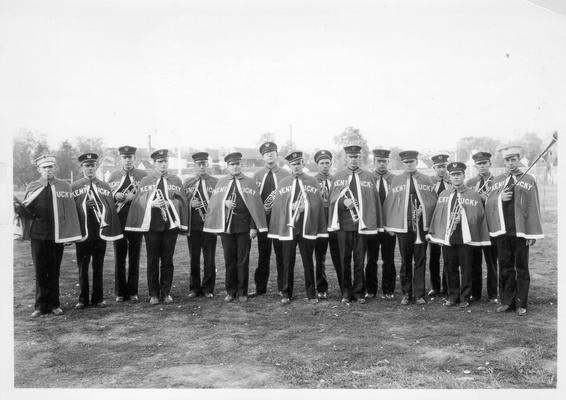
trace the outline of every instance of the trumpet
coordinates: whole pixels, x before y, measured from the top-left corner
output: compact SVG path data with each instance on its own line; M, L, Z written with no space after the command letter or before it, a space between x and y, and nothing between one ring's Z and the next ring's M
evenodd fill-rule
M102 228L108 225L109 224L104 221L104 216L95 194L90 188L87 194L87 200L92 200L94 203L93 211L96 219L101 228Z
M300 213L300 209L303 208L304 210L305 201L304 196L302 191L300 191L298 196L295 202L292 203L291 208L291 213L290 222L286 224L288 225L287 226L294 229L295 227L295 223L298 221Z
M457 201L455 206L453 210L451 211L450 215L448 231L449 231L449 238L456 230L457 226L460 222L461 218L461 214L462 208L460 201Z
M229 233L231 226L232 219L234 210L232 209L234 208L229 208L227 213L226 216L225 224L226 226L226 232L228 232ZM236 199L236 193L234 192L226 199L229 200L235 203Z
M268 212L270 212L273 206L273 204L276 194L277 190L276 189L272 191L265 200L264 203L264 209Z
M193 193L193 197L195 198L199 201L199 205L194 209L198 210L199 216L201 217L202 221L204 221L206 217L206 212L208 205L205 199L203 199L198 189L199 181L196 182Z
M127 187L118 192L126 196L129 194L135 194L135 193L137 189L134 183L130 183ZM117 203L117 207L116 208L117 212L120 212L123 207L124 207L126 203L125 199L120 202Z
M492 187L491 182L492 184L492 179L485 179L484 182L481 187L478 188L477 191L479 194L483 194L488 195L491 191Z
M420 237L419 216L419 209L422 213L422 206L418 204L417 200L411 193L410 196L409 203L411 214L412 229L416 234L415 244L421 244L423 243Z
M156 191L155 197L160 201L160 206L159 206L161 214L162 219L165 223L169 219L170 223L169 229L172 229L175 225L171 214L169 210L168 203L161 189L157 188Z

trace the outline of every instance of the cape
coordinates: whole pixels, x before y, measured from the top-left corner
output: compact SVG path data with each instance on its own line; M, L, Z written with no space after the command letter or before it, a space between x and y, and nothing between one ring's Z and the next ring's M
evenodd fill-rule
M515 218L516 236L528 239L540 239L544 238L541 221L540 214L539 196L536 181L532 175L527 174L514 186L514 202ZM504 235L506 231L503 214L501 195L509 179L510 174L506 173L494 178L492 189L485 203L485 209L490 236L495 237ZM523 173L519 172L515 176L516 179Z
M219 179L213 192L209 202L209 206L204 225L203 231L213 233L225 233L225 226L226 210L224 203L228 195L231 182L234 178L230 175ZM266 232L268 231L265 213L259 190L254 180L241 173L236 178L237 189L241 195L244 202L259 232Z
M327 229L326 227L327 223L320 191L319 182L314 178L304 173L298 179L299 185L304 196L305 206L303 217L303 223L301 228L302 236L306 239L314 240L318 237L328 237ZM292 220L292 205L296 190L295 177L291 175L282 179L279 184L274 200L273 207L273 212L270 220L268 237L281 240L293 240L293 228L286 225Z
M384 222L384 226L385 230L399 233L408 233L407 218L409 199L410 175L407 171L392 178L390 190L385 200L383 208ZM437 195L434 189L434 184L428 176L416 171L413 176L416 192L423 209L423 227L424 231L428 230L437 199Z
M279 182L284 178L290 175L290 172L276 165L271 169L265 167L255 172L252 179L255 181L261 197L261 193L263 190L264 183L267 175L269 171L272 171L276 190L279 186Z
M486 246L491 245L488 232L484 211L484 206L478 193L468 187L464 186L458 191L460 195L461 215L461 223L463 243L467 245L476 246ZM443 191L440 195L433 213L429 230L426 238L434 243L449 246L450 234L449 230L450 216L450 207L454 196L456 196L456 189L450 188Z
M107 181L112 191L112 195L115 196L117 192L122 186L124 182L126 175L126 171L123 169L112 172ZM142 179L148 175L146 171L134 168L129 172L131 181L136 187L140 184Z
M361 234L375 234L379 231L383 231L381 206L377 192L375 179L372 173L358 168L357 173L357 192L359 195L359 201L360 221L358 231ZM328 231L335 231L340 230L338 218L338 210L339 202L343 197L343 190L348 188L351 180L352 172L349 168L337 173L334 178L329 197L329 220ZM361 222L366 226L363 230Z
M54 238L56 243L66 243L78 241L83 239L81 232L77 210L73 196L71 185L64 181L54 178L50 187L52 191L53 205L53 210L55 221L55 234ZM27 186L24 197L23 206L29 206L47 185L47 180L43 179L32 182ZM22 236L22 240L30 240L30 231L32 220L26 217L23 223L26 228L23 232Z
M199 178L197 175L187 178L183 184L183 190L187 198L189 218L189 227L190 225L191 205L190 205L195 193L195 185ZM205 202L210 205L210 198L217 183L219 179L207 174L202 177L204 181L206 190L204 192Z
M92 181L93 190L99 201L100 210L102 215L102 220L99 230L99 235L101 239L108 241L120 240L123 236L118 215L114 201L112 192L108 184L96 178L90 179L86 178L82 178L72 183L73 196L75 200L82 234L85 240L89 234L87 220L87 209L86 202L88 198L87 195L90 190L90 185Z
M146 232L149 231L151 216L151 203L154 199L157 192L157 187L161 174L155 171L142 179L139 188L132 201L126 222L125 230L130 231ZM164 196L171 212L172 224L169 220L170 225L169 229L173 229L177 228L184 233L188 230L189 217L187 200L183 190L181 181L176 175L164 174Z

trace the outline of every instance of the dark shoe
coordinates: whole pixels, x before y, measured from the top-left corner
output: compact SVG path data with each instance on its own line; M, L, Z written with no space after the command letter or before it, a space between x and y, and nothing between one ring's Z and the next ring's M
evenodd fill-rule
M188 298L193 299L191 298L196 298L198 295L199 294L193 291L191 291L190 293L189 291Z
M526 308L518 307L517 310L517 315L519 316L523 316L527 314L527 310Z
M367 302L368 301L364 298L360 298L358 301L358 303L362 304L366 304Z
M308 299L308 302L312 304L316 304L320 301L316 298L310 298L312 299Z
M246 296L239 296L239 298L238 299L240 303L243 303L248 301L248 297Z
M36 318L42 315L42 312L39 310L35 310L31 315L32 318Z
M168 304L173 303L173 298L169 295L167 295L164 299L164 303Z
M75 305L74 309L78 310L83 309L85 308L85 304L81 302L79 302Z
M466 301L463 302L462 301L459 305L459 308L466 308L470 306L470 303Z
M476 296L472 296L474 295L470 296L468 300L471 304L471 302L476 302L480 300L480 298Z
M416 304L418 305L422 305L427 304L426 300L422 297L420 297L416 299Z
M498 301L500 300L496 298L492 298L488 301L493 304L497 304L501 303Z
M264 295L267 293L265 292L260 292L256 291L254 292L250 292L248 295L248 297L253 298Z
M94 307L105 308L107 305L105 301L100 301L102 302L96 303L95 302Z
M385 294L381 297L384 298L386 300L394 300L395 297L394 294Z
M432 289L428 292L428 296L431 297L435 297L439 294L436 290Z
M290 303L290 299L287 297L282 297L280 301L282 304L286 304Z
M325 300L328 298L326 292L321 292L317 294L318 299Z
M210 298L209 299L214 297L214 294L210 292L208 292L204 294L205 299L206 298Z
M350 300L347 298L342 298L341 301L341 303L348 304L350 303Z
M58 307L54 309L53 308L52 313L57 316L58 316L63 314L63 310L59 307Z
M230 295L226 295L226 297L224 299L225 302L232 302L234 299L234 297Z
M410 298L408 297L410 296L404 296L401 301L400 304L403 305L409 305L411 302Z
M504 304L498 307L497 306L496 312L499 313L511 311L511 307L508 305Z
M124 296L117 296L115 301L118 302L124 302Z
M160 303L158 298L154 296L153 296L151 297L150 298L150 302L149 300L150 305L156 305Z
M131 295L130 297L130 301L134 302L138 302L139 300L139 299L138 295Z
M455 302L451 300L446 300L443 305L447 307L451 307L456 305L456 302Z

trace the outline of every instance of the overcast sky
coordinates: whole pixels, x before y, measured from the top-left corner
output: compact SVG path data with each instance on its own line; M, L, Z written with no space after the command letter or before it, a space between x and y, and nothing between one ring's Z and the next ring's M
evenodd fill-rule
M333 146L332 137L348 126L358 127L371 146L395 146L434 150L453 149L457 140L465 136L493 136L506 141L532 130L542 135L566 129L566 22L565 13L540 6L553 1L399 1L81 1L0 1L0 118L1 131L11 133L23 128L46 134L54 147L64 139L79 135L102 137L111 147L126 144L145 146L150 132L154 147L207 147L254 146L262 132L274 132L281 145L289 136L290 124L297 147L308 150Z

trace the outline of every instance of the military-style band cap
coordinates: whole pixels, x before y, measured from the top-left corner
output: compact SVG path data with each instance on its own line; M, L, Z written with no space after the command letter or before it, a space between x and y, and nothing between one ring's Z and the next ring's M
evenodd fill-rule
M119 154L122 155L133 155L136 153L137 149L136 147L126 145L118 148Z
M53 165L56 163L56 157L52 154L48 153L44 153L34 159L33 162L37 167L41 167Z
M349 145L344 147L344 150L346 154L360 154L361 152L362 147L358 145Z
M228 154L224 157L224 161L228 164L235 161L240 161L242 158L242 153L238 152L233 152Z
M504 160L505 159L516 155L520 157L522 150L522 146L513 145L511 146L506 146L499 149L498 150L501 154Z
M165 159L169 157L167 149L160 149L155 151L149 156L155 161L162 159Z
M418 158L419 153L418 151L410 150L405 150L407 151L403 151L399 152L399 156L401 160L403 162L411 160L417 160Z
M192 155L193 161L197 162L198 161L208 161L209 153L205 152L197 152Z
M480 162L487 161L491 160L492 154L488 152L478 152L472 155L472 157L473 161L477 163Z
M333 157L331 152L327 150L320 150L316 152L314 156L315 163L317 163L321 160L326 159L332 160Z
M442 165L446 165L448 162L449 155L447 154L439 154L431 157L432 162L433 160L433 165L436 166Z
M265 153L278 150L277 144L273 142L265 142L259 147L259 151L261 155L264 155Z
M289 163L291 163L300 159L303 159L303 153L304 152L295 150L288 154L285 158Z
M382 149L373 149L373 154L374 158L381 158L388 159L390 156L390 150Z
M447 164L447 169L449 173L458 172L464 172L466 169L466 165L462 162L452 162Z
M95 153L89 152L90 153L85 153L79 156L78 159L79 163L84 164L94 163L98 160L99 156Z

